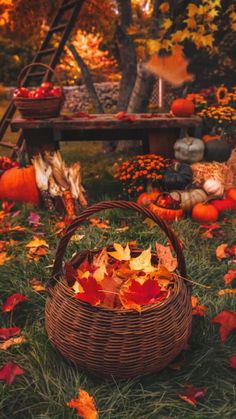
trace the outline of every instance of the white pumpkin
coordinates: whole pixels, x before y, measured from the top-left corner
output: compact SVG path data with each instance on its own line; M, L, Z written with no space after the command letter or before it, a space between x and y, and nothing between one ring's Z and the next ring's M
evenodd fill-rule
M208 195L222 196L224 192L224 187L222 183L215 179L211 178L207 180L206 180L203 185L203 188Z
M177 140L174 145L174 151L175 159L180 161L183 162L187 162L192 163L201 161L203 159L205 146L204 142L200 139L193 137L191 137L187 136L187 137Z
M177 200L180 198L181 200L181 208L185 211L190 211L193 207L195 204L206 201L207 200L207 196L206 192L199 188L195 189L193 189L176 191L172 191L170 194L173 198Z

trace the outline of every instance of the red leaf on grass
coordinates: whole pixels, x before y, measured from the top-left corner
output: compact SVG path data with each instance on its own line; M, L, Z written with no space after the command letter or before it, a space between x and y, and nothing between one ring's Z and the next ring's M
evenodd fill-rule
M89 303L94 306L99 304L104 300L105 296L105 295L102 288L91 275L87 278L78 278L78 281L83 288L84 292L77 293L75 294L75 298L76 298Z
M21 333L21 329L18 327L13 327L11 328L0 328L0 338L4 340L6 340L14 336L16 336L20 334Z
M7 362L0 370L0 379L1 381L5 381L8 385L11 385L14 381L16 377L16 376L24 374L24 371L19 365L12 362Z
M163 299L167 296L167 291L162 291L157 281L152 279L147 279L142 285L137 281L133 279L128 287L125 285L120 291L120 299L123 306L127 309L134 309L141 312L141 305L145 305L154 303Z
M228 284L232 282L236 277L236 269L229 269L227 273L224 276L224 280L225 284Z
M40 221L41 218L39 214L36 213L31 211L27 219L28 223L34 227L36 228L37 227L41 224Z
M16 305L23 301L27 300L29 299L25 296L19 293L14 293L16 294L13 294L9 297L6 300L2 307L2 311L5 312L9 312L13 310Z
M202 388L197 388L190 384L191 385L185 385L185 391L182 393L178 393L178 397L185 401L189 404L193 406L196 406L197 402L197 399L204 396L206 392L206 389Z
M231 368L232 368L236 369L236 355L234 355L230 357L228 361Z
M211 320L211 323L220 323L221 325L219 330L221 342L224 343L231 332L232 330L236 328L236 312L225 310L221 312Z

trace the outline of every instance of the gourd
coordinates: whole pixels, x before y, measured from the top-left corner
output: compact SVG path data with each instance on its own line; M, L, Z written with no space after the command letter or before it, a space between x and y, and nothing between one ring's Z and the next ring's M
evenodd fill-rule
M236 201L235 201L231 198L225 198L223 199L219 199L211 200L211 204L215 206L215 207L219 212L220 213L229 210L236 209Z
M160 193L155 203L151 203L149 207L150 210L161 218L168 222L176 221L182 218L184 213L182 208L180 206L180 201L179 199L177 200L172 197L168 193L164 192L165 193Z
M39 191L36 185L35 174L34 166L30 166L26 168L12 168L3 173L0 179L0 199L12 200L14 201L29 202L34 204L38 204L40 199Z
M171 105L171 111L175 117L189 117L194 114L194 106L193 102L183 98L178 98L174 100Z
M222 196L224 192L224 187L222 183L215 179L211 178L207 180L206 180L203 185L203 188L207 194L212 195L218 196Z
M231 147L224 138L220 139L209 141L205 144L205 155L204 153L205 160L210 161L224 162L225 161L230 157L231 151Z
M180 189L184 189L184 188L192 183L193 175L192 169L191 168L188 164L184 163L178 163L178 162L173 165L167 168L165 172L163 177L163 181L164 189L167 190Z
M205 146L203 141L200 139L194 137L190 137L186 136L185 138L182 138L176 141L174 145L175 158L180 161L183 162L188 162L192 163L201 161L203 159Z
M236 201L236 188L232 188L234 187L230 188L227 190L226 189L225 196L228 198L230 198Z
M173 191L169 194L175 199L177 199L179 195L180 196L181 204L181 208L185 211L190 211L193 207L197 203L206 201L207 197L207 194L201 189L188 189L190 190L178 191Z
M137 202L137 203L145 206L149 206L151 204L149 203L155 202L160 192L158 191L153 191L149 192L144 192L138 197Z
M219 214L218 210L217 210L213 204L206 202L204 203L199 203L194 206L192 210L192 218L197 221L203 223L213 222L217 221Z

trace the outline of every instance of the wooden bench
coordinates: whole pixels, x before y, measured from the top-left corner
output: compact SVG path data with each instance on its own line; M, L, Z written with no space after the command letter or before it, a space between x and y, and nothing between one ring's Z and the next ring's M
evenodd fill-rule
M165 157L173 158L173 144L179 138L180 130L184 128L197 127L201 124L201 118L195 116L187 118L178 118L174 117L170 114L159 114L154 116L149 114L133 114L133 120L121 120L112 114L102 114L100 115L92 115L92 117L62 117L46 120L40 120L14 119L11 125L12 132L16 132L22 128L26 144L28 154L30 158L34 155L47 150L55 150L59 148L59 141L97 141L142 140L144 154L150 153L159 154Z

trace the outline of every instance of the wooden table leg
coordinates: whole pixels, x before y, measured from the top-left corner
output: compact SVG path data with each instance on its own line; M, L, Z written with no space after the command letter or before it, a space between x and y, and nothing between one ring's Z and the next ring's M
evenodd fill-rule
M160 129L156 130L149 130L149 152L153 154L158 154L164 156L162 157L170 158L174 158L174 151L173 147L175 142L179 137L180 133L180 129L178 128L164 128Z
M59 142L54 140L54 133L52 129L44 128L40 129L27 129L23 130L23 134L26 142L26 150L30 161L33 156L34 156L40 153L44 153L46 151L55 151L60 148L59 147Z

